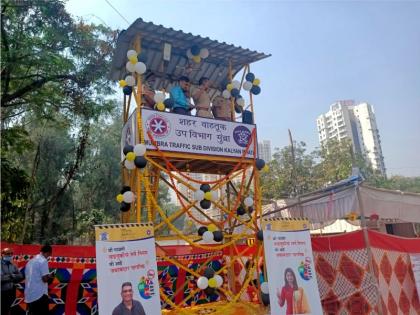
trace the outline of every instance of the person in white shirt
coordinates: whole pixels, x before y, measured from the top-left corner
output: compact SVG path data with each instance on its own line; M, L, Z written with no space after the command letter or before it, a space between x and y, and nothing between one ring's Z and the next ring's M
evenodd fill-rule
M45 315L49 314L48 282L52 276L50 275L47 258L52 255L52 247L49 245L45 245L41 248L41 252L28 262L25 268L25 302L28 306L30 315Z

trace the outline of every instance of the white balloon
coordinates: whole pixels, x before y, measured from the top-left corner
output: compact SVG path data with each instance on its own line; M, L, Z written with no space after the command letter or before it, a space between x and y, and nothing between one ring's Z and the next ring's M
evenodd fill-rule
M231 94L228 90L224 90L222 94L222 95L225 99L229 99L231 95Z
M233 88L240 89L241 84L240 83L238 80L233 80L232 83Z
M194 196L193 196L195 200L199 201L203 200L205 192L199 189L194 192Z
M135 70L139 75L140 73L140 75L145 73L147 69L146 65L142 62L138 62L133 66L135 66Z
M129 58L133 56L137 56L137 52L134 50L128 50L127 53L127 58Z
M264 282L262 283L261 284L261 292L265 294L269 294L269 289L268 282Z
M243 89L247 91L250 91L253 85L252 82L246 81L243 83Z
M250 197L246 197L244 200L244 205L248 207L251 207L252 206L254 202L252 198Z
M143 144L136 144L134 147L133 152L134 152L136 156L143 156L146 152L146 146Z
M204 59L208 57L209 56L209 52L207 48L203 48L200 50L200 54L199 54L202 59Z
M164 101L165 99L165 94L160 92L156 93L154 96L154 100L156 103L160 103Z
M129 169L127 170L132 170L136 168L136 167L134 163L134 161L131 161L125 160L124 163L125 168Z
M212 199L210 200L216 201L218 198L218 192L216 191L211 191Z
M123 194L123 201L127 203L132 203L134 200L134 196L133 192L129 191L128 191Z
M236 100L236 104L242 107L246 106L245 105L245 100L243 98L239 98Z
M214 275L215 281L216 279L217 287L221 287L223 283L223 278L219 275Z
M134 72L135 70L135 66L136 65L132 64L130 61L126 63L126 68L128 72Z
M204 232L204 233L202 237L205 242L210 242L214 240L214 237L213 232L209 231L208 231Z
M136 82L135 83L135 78L133 76L129 75L125 77L125 80L128 86L134 86Z
M190 59L192 59L193 56L190 49L188 49L186 53L187 57Z
M208 278L207 278L203 276L202 276L198 278L197 283L197 287L203 290L207 288L208 286Z

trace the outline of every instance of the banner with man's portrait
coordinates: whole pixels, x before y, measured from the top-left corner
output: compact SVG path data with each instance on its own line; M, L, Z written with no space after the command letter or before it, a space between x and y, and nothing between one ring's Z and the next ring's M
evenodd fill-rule
M145 315L161 314L159 288L154 235L152 224L115 224L95 226L96 244L96 256L98 291L98 307L100 315L120 315L124 314Z

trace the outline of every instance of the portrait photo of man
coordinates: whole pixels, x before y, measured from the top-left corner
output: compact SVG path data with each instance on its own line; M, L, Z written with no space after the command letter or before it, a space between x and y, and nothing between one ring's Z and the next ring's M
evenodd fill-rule
M113 309L112 315L146 315L146 314L142 305L139 301L133 299L133 287L131 282L124 282L121 287L121 292L122 302Z

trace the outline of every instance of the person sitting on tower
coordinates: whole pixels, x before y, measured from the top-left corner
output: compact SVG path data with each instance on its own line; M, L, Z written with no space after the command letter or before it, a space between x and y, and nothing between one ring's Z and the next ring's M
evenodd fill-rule
M202 77L199 81L199 86L193 93L192 97L195 105L196 111L196 116L200 117L209 118L213 118L213 116L210 110L210 97L208 93L210 86L210 82L208 78L206 77Z
M190 82L189 78L185 76L181 76L179 79L179 85L173 87L170 91L170 97L173 101L172 113L175 113L185 115L191 115L191 110L195 107L190 104L189 98L190 100L190 95L189 91L190 87Z

